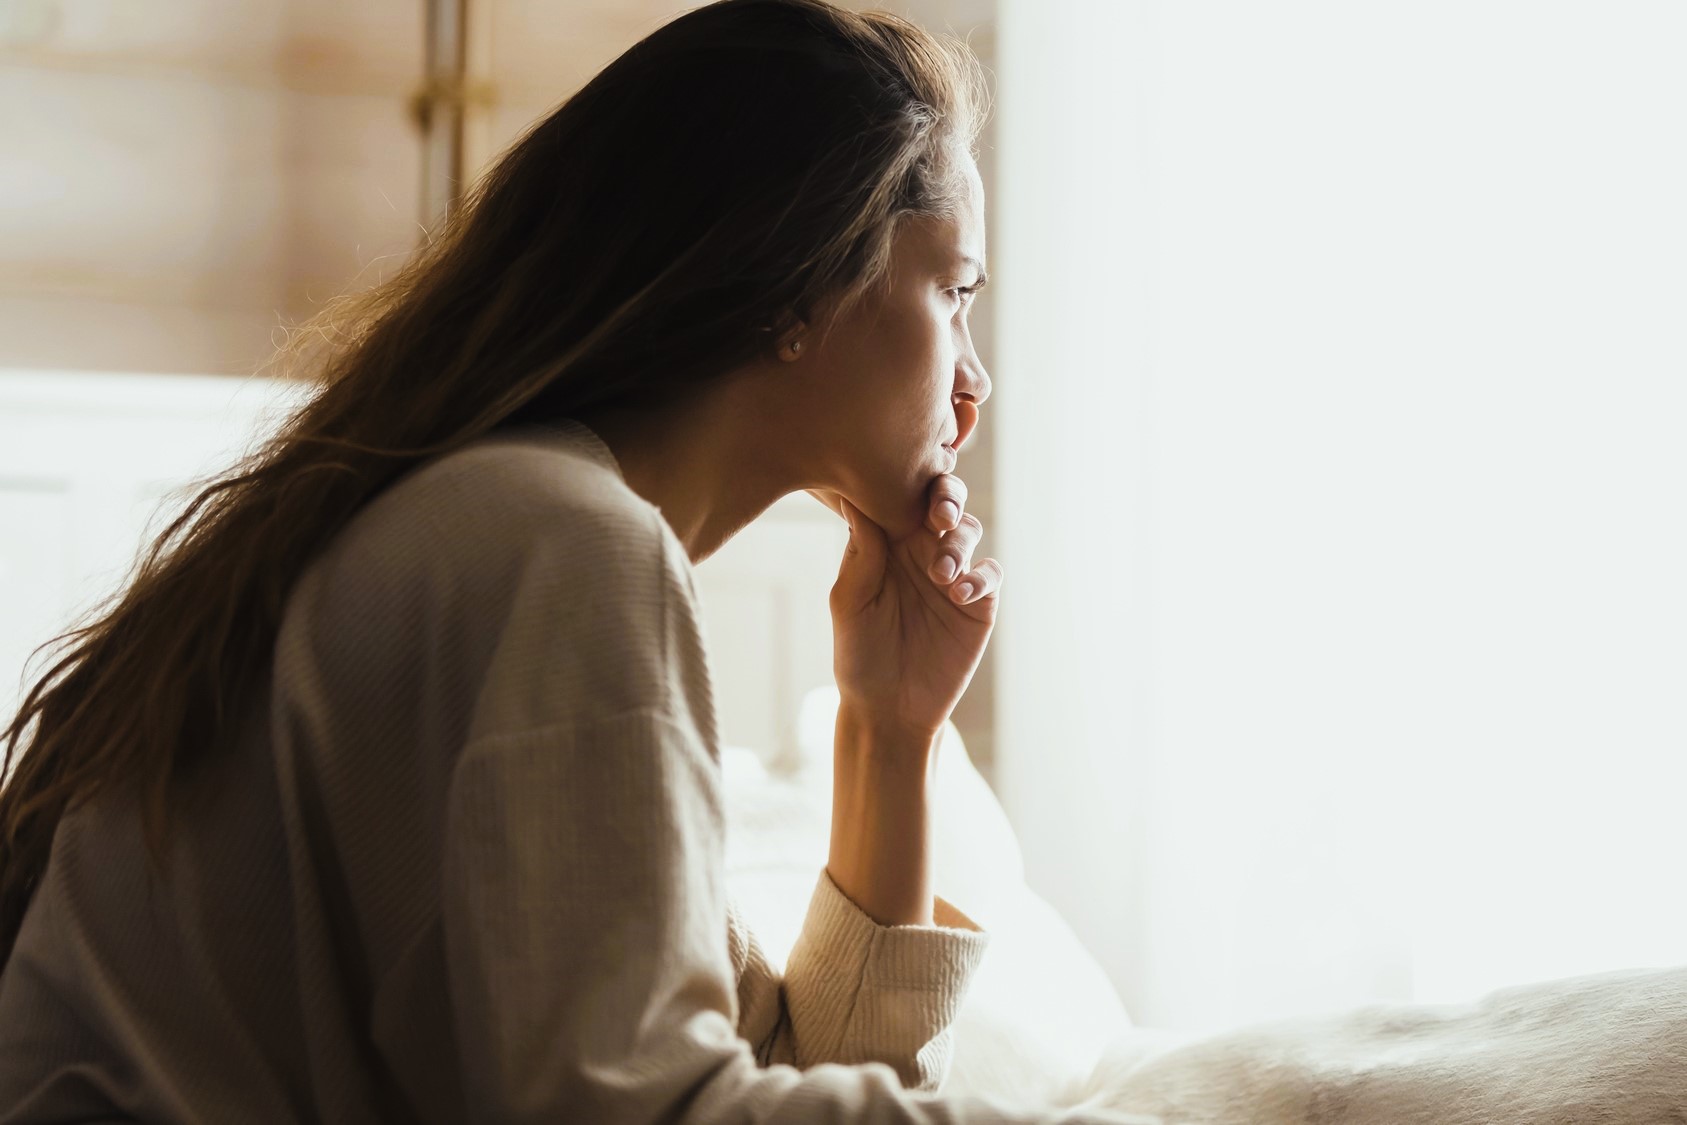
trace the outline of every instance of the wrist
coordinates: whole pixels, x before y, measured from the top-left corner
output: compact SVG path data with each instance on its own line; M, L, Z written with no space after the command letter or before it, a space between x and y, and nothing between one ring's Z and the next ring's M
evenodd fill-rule
M932 924L931 823L929 801L933 786L935 736L894 724L875 722L861 712L840 708L836 730L832 819L828 869L837 887L879 924Z
M867 707L846 701L841 703L837 714L834 745L836 754L876 763L928 766L934 758L942 731L894 721Z

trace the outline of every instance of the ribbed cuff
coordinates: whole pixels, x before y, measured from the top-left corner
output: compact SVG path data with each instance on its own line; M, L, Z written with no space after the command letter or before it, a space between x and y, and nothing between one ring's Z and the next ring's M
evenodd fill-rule
M860 986L963 994L989 943L989 934L946 900L937 896L933 915L940 925L881 925L839 889L826 870L822 868L800 938L810 949L809 968L826 976L860 981Z
M883 1061L894 1067L907 1087L935 1088L947 1070L951 1047L948 1032L989 943L989 935L945 900L933 916L965 925L880 925L849 899L822 868L800 936L792 949L785 976L786 997L795 1028L798 1065Z

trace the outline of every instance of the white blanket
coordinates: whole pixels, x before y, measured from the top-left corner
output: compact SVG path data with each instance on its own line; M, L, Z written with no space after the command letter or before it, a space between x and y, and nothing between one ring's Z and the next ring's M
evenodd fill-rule
M1687 967L1617 971L1500 989L1466 1005L1378 1004L1338 1013L1260 1023L1218 1034L1130 1032L1120 1038L1092 1072L1063 1102L1110 1108L1165 1125L1282 1125L1314 1123L1601 1125L1687 1121Z

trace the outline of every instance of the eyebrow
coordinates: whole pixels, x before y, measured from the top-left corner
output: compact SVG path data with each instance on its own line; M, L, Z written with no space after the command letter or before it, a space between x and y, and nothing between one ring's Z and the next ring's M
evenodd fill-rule
M975 284L975 288L981 289L988 284L989 278L982 263L976 259L969 256L963 256L963 261L976 269L979 275L978 280Z

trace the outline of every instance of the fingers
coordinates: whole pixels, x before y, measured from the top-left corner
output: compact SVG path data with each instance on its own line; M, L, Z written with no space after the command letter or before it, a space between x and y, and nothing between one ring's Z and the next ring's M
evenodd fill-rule
M994 595L998 592L1002 581L1003 573L999 564L994 558L987 558L950 588L950 597L958 604L969 604Z
M963 481L953 474L944 474L935 480L930 491L928 523L932 530L941 533L956 528L965 509L967 489Z
M930 564L930 575L936 584L948 587L948 595L955 604L969 604L995 595L1000 587L1004 573L996 559L987 558L974 568L971 562L973 552L982 538L983 526L977 517L964 511L967 495L966 484L957 476L946 474L936 479L931 489L928 524L939 535L938 549Z
M966 573L971 565L971 557L983 534L982 522L970 513L964 513L957 527L943 535L930 567L931 577L941 585L945 585Z

